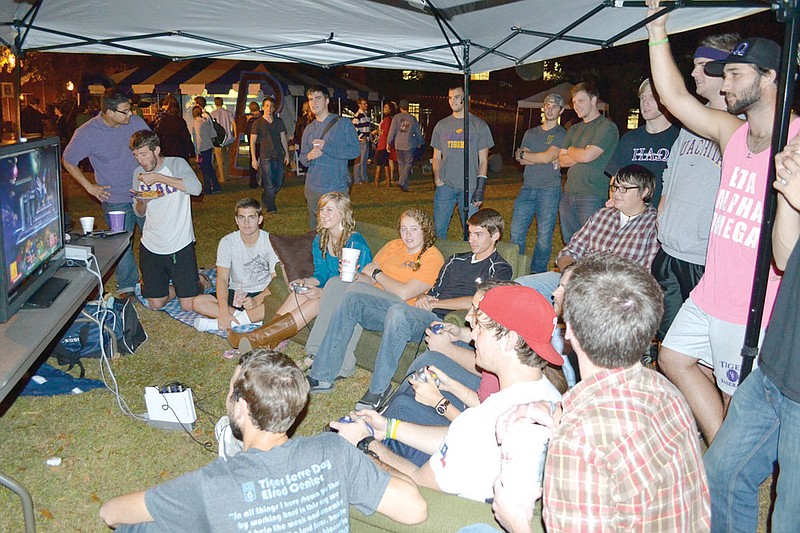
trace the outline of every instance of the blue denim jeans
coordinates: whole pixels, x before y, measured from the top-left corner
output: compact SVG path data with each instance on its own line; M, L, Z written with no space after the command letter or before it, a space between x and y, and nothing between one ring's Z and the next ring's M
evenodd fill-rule
M213 161L214 156L213 149L209 149L200 153L200 161L199 165L203 178L204 186L204 190L206 194L217 192L221 190L214 168Z
M277 194L282 187L285 174L284 164L282 159L273 158L271 159L261 159L259 162L259 180L263 189L262 198L262 207L267 212L276 212L277 210L275 199Z
M752 532L757 530L759 485L773 472L773 464L777 461L779 468L771 531L775 533L797 531L797 496L800 492L800 404L789 399L757 368L747 378L734 393L727 416L704 458L711 496L712 518L712 532Z
M561 197L559 211L561 227L562 240L566 246L574 233L576 233L594 213L605 205L606 199L593 196L582 195L574 193L563 193Z
M414 150L396 150L399 176L398 181L398 187L407 188L410 174L413 166L414 154Z
M139 280L139 273L132 249L132 245L129 245L124 252L116 266L115 275L117 282L117 293L122 293L133 292L136 284ZM102 205L106 221L110 228L110 219L108 213L112 211L123 211L126 213L124 230L133 232L137 223L141 232L144 222L144 218L136 216L133 210L133 204L129 202L127 203L103 203Z
M434 221L437 237L442 239L446 239L448 230L452 216L454 207L458 205L459 221L463 211L463 199L464 191L445 184L436 188L434 198ZM478 211L478 207L470 204L469 209L468 218Z
M321 343L309 375L320 382L332 384L341 369L349 343L358 323L365 329L373 331L383 331L385 317L392 306L399 303L406 305L400 298L370 284L355 282L344 292L331 318L329 326Z
M383 414L386 418L394 418L407 422L431 426L449 426L449 420L436 412L434 408L422 404L416 401L414 391L407 379L400 386ZM471 390L477 391L481 378L465 369L450 358L438 352L426 351L412 362L407 371L407 376L426 365L433 365L441 370L452 379L464 385ZM395 440L382 441L389 449L412 462L420 467L431 457L424 452ZM457 408L463 412L466 408L465 404L450 392L441 392Z
M399 361L408 342L419 343L423 339L426 329L434 321L439 320L438 316L430 311L409 305L405 302L399 302L389 308L384 319L382 341L376 357L373 374L369 386L370 393L380 394L387 389L397 369Z
M538 292L549 301L551 301L553 291L557 288L562 274L554 271L548 271L541 273L522 276L514 280L521 285L532 288Z
M532 274L546 272L552 249L553 232L557 221L561 188L558 186L546 189L530 188L522 188L514 204L511 228L511 241L519 246L520 254L524 255L526 251L526 239L528 230L535 216L537 223L537 233L531 267Z
M359 140L360 152L359 159L355 162L353 171L354 173L354 183L368 183L369 179L367 173L367 166L369 155L369 142L366 140Z

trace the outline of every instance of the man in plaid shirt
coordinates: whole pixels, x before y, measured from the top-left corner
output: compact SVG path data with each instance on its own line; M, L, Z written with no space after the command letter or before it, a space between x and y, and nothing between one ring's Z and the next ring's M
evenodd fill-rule
M564 306L566 336L576 352L583 380L563 396L562 407L541 402L520 406L500 418L497 435L501 441L510 425L527 420L547 426L553 431L546 460L543 487L543 518L548 533L586 531L638 531L697 532L710 530L710 498L694 419L681 392L660 374L640 364L640 356L646 350L660 322L663 306L662 291L648 270L610 253L593 254L578 262L566 291ZM515 492L504 488L501 477L495 484L494 510L498 519L508 530L523 531L530 522L533 501L522 501Z
M619 170L610 189L613 207L604 207L594 213L561 251L557 257L556 264L560 271L589 253L594 252L609 252L638 264L649 269L658 249L656 221L657 215L656 209L648 204L655 190L655 177L650 171L639 165L628 165ZM552 271L520 277L516 281L521 284L533 288L548 298L558 285L561 273Z

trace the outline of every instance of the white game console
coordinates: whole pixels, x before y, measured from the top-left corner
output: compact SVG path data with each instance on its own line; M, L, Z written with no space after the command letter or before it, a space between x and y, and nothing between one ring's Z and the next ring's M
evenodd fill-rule
M163 429L176 430L193 430L196 419L196 414L191 389L180 386L176 388L171 388L175 391L160 390L155 387L145 387L145 401L148 413L149 425Z

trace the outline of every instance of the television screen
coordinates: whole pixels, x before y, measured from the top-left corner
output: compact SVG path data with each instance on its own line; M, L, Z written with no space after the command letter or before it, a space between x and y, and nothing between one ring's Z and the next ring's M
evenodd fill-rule
M0 209L2 213L2 264L4 271L2 278L3 305L10 316L24 301L14 305L15 300L36 289L53 274L63 260L64 237L62 209L60 148L58 137L0 147ZM7 320L7 316L0 319Z

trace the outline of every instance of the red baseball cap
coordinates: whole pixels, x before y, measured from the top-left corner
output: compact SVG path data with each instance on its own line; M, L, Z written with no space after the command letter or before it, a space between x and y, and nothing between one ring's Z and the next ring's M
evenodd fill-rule
M493 288L486 292L479 304L479 309L492 319L506 328L519 334L542 359L559 366L563 365L563 358L553 347L551 343L552 336L557 323L557 318L551 303L543 296L532 288L521 286L504 286Z

